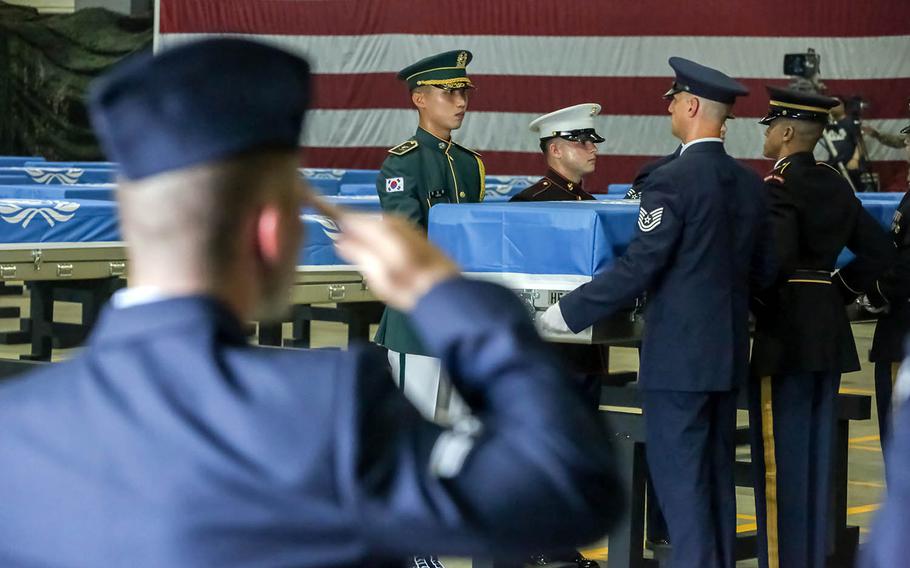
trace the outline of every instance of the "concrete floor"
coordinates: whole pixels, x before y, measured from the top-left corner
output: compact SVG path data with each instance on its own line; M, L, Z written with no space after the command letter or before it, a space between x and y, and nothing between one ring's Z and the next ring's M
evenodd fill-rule
M879 445L878 430L873 403L873 420L851 423L849 465L849 522L861 527L862 538L866 537L874 513L878 507L884 487L882 457ZM318 323L313 326L313 347L346 347L346 333L344 324ZM845 375L842 380L842 392L873 395L872 365L864 361L862 370ZM737 514L740 531L754 530L755 524L753 499L751 490L737 489ZM611 371L633 371L638 369L638 353L635 349L615 348L611 351ZM861 359L865 359L869 349L874 326L869 323L855 323L853 329ZM76 304L57 303L58 321L80 322L81 314ZM606 560L608 552L608 543L605 538L604 542L595 543L586 550L586 554L593 559ZM17 358L19 354L28 353L27 345L0 345L0 357ZM28 300L24 297L0 297L0 306L18 306L27 315ZM443 559L447 568L467 568L471 566L470 559ZM13 319L0 319L0 332L18 328L18 321ZM738 568L758 566L756 561L738 562ZM75 350L65 350L58 353L54 359L70 356ZM741 457L748 456L748 448L743 448ZM745 422L745 413L741 411L740 419ZM290 328L286 325L285 334L290 335Z

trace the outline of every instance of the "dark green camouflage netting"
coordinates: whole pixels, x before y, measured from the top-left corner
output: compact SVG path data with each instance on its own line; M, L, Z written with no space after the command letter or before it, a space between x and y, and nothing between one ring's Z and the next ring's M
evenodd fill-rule
M64 15L42 15L33 9L10 5L0 1L0 155L39 155L51 160L68 161L99 160L102 156L89 126L84 100L88 82L124 57L134 52L152 48L152 22L150 18L130 18L102 9L87 9Z

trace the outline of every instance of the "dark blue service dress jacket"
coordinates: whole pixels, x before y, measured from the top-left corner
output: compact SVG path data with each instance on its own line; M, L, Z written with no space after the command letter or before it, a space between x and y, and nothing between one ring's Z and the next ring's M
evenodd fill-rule
M346 352L269 349L247 346L240 323L212 298L186 297L122 309L107 309L83 353L67 361L0 385L0 566L102 567L225 566L288 567L381 566L409 554L501 554L589 542L603 535L622 508L612 468L607 433L534 330L519 301L510 291L489 284L453 279L434 288L413 311L413 320L475 411L476 418L446 429L423 420L395 386L383 357L363 346Z
M726 154L722 142L704 141L688 147L680 156L651 171L642 188L637 233L622 257L593 280L563 297L558 304L570 329L576 333L628 305L643 292L648 294L639 376L639 388L699 392L732 390L745 382L748 367L750 286L765 287L772 282L777 271L762 178Z

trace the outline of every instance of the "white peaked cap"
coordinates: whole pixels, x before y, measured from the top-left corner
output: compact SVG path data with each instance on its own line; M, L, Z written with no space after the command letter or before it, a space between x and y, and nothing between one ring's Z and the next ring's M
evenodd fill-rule
M560 132L595 128L593 117L599 114L601 110L601 105L596 103L583 103L558 110L539 117L532 121L529 125L529 129L533 132L539 132L539 138L549 138Z

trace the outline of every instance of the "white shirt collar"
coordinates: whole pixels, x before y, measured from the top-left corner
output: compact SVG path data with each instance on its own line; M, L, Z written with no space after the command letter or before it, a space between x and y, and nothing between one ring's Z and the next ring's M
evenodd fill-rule
M716 137L709 137L705 138L696 139L682 145L680 151L679 155L681 156L685 151L689 147L695 144L705 142L718 142L723 143L723 139Z
M116 291L111 299L112 306L117 309L123 309L140 305L162 301L172 297L162 292L159 288L152 286L138 286L136 287L129 287Z

